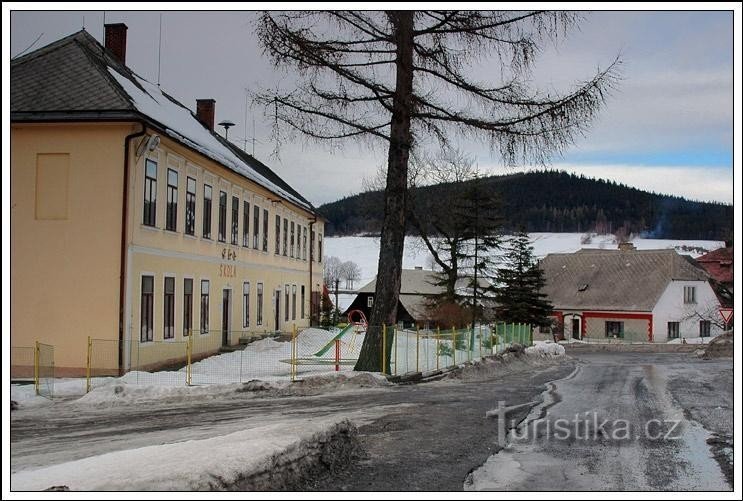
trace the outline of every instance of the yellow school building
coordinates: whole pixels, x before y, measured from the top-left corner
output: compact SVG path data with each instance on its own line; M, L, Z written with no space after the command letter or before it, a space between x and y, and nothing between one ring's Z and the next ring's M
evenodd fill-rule
M198 99L195 113L126 67L126 25L106 25L105 47L83 30L11 61L11 346L31 346L37 341L53 345L57 376L85 374L88 338L111 344L107 366L119 374L133 368L153 368L179 362L184 357L183 342L193 335L194 356L203 356L240 343L242 339L309 326L317 317L322 279L323 221L309 202L267 166L214 132L214 100Z

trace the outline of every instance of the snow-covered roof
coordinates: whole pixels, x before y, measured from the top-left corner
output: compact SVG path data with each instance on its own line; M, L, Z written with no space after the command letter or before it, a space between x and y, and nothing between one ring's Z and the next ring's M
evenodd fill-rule
M53 120L58 121L125 119L143 119L166 135L287 200L314 213L311 204L271 169L203 125L188 108L164 92L156 85L141 77L119 62L87 32L83 30L11 61L11 121Z

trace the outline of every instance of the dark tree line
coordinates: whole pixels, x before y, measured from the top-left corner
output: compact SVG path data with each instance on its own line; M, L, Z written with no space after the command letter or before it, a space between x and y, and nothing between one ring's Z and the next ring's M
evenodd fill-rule
M480 181L493 196L500 199L504 231L515 231L522 228L529 232L584 232L615 233L623 228L629 233L650 238L727 240L732 236L733 208L727 204L698 202L647 192L620 184L556 171L547 171L482 178ZM367 192L321 206L319 210L329 221L325 228L327 235L378 234L380 227L381 192ZM452 183L415 188L414 196L423 212L435 213L434 208L453 204L460 189ZM408 233L417 234L417 229L411 225ZM431 228L431 232L435 235L437 229Z

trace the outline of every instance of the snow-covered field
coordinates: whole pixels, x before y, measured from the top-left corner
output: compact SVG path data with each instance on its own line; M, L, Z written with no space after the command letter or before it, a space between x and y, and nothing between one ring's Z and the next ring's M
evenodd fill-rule
M374 278L377 272L379 249L379 239L374 237L327 237L325 241L325 255L338 257L342 261L354 261L361 268L361 279L355 284L358 289ZM551 253L570 253L585 248L616 249L616 243L613 235L592 235L590 242L582 243L586 233L531 233L530 235L535 254L539 259ZM656 249L676 249L679 253L698 257L707 252L724 246L724 242L703 240L671 240L635 238L632 242L639 250ZM402 268L411 269L418 266L431 270L433 262L422 240L417 237L406 237ZM355 296L351 294L339 294L339 306L342 311L351 304Z

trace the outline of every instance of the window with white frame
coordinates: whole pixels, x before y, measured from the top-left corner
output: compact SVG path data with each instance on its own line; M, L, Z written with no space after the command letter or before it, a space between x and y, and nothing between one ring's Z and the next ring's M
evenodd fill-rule
M164 292L163 315L163 339L173 339L175 334L175 277L164 277Z
M200 323L200 330L202 334L207 334L209 331L209 280L201 280Z
M250 282L244 282L243 285L243 327L248 328L250 324Z
M186 208L185 219L185 233L193 236L195 232L195 218L196 196L196 179L187 176Z
M184 278L184 285L183 308L183 335L186 336L190 335L192 327L193 317L193 278Z
M202 231L203 238L207 239L211 239L211 232L212 210L212 187L205 183L204 188L203 214Z
M141 303L140 312L141 322L140 341L143 342L153 341L154 315L153 307L154 297L154 276L142 276L141 281Z
M177 227L177 210L178 188L178 171L171 169L167 169L167 184L166 229L170 231L176 231Z
M296 320L296 312L297 294L297 287L296 285L292 285L292 320Z
M145 163L144 200L143 207L143 224L149 226L156 226L157 171L157 164L154 160L147 159Z
M696 304L696 286L684 286L684 304Z
M243 203L243 230L242 245L245 247L249 247L250 243L249 223L250 217L250 204L246 199Z
M254 204L254 209L253 232L253 248L257 250L259 247L259 229L260 207Z
M256 316L256 323L258 326L262 325L263 317L263 283L257 283L256 290L257 301Z
M268 252L268 248L269 216L269 212L267 209L263 209L263 223L262 248L263 252Z
M232 204L231 235L231 245L238 245L239 214L239 197L233 195L232 200Z
M374 297L372 296L368 296L367 301L367 306L368 308L372 308L374 300Z

